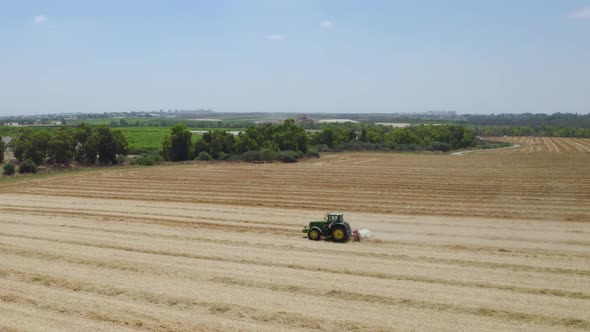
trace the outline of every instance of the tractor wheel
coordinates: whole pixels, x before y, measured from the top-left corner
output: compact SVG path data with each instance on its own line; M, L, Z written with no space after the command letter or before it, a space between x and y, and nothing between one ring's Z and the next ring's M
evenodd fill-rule
M336 226L332 228L331 233L331 237L332 241L337 242L347 242L349 241L349 237L348 232L347 232L345 227L341 226Z
M317 241L321 239L321 234L319 230L317 229L310 229L308 233L308 239L311 240Z

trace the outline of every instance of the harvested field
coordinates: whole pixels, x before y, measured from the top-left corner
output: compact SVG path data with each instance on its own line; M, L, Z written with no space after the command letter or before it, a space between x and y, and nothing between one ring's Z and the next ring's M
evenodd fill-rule
M507 141L520 146L512 150L511 152L516 153L529 152L527 153L538 152L567 153L574 152L582 152L586 153L590 152L590 139L571 138L551 137L495 137L486 139L494 141Z
M466 155L361 153L333 154L294 164L201 163L147 168L114 168L107 171L37 179L1 185L0 194L0 330L218 330L369 331L412 330L527 330L531 331L590 330L590 149L590 139L534 138L501 138L521 145L517 148L474 152ZM299 230L308 221L319 218L328 210L342 211L355 228L369 228L377 238L359 243L339 244L307 241Z

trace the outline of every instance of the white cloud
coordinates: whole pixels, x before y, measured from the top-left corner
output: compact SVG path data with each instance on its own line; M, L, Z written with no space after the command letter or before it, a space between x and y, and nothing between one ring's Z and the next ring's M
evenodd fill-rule
M42 24L46 22L47 22L48 18L46 16L42 15L39 15L34 17L34 23L38 24Z
M266 39L270 41L282 41L286 39L286 36L281 34L273 34L266 36Z
M323 28L328 29L332 28L333 24L332 21L328 20L325 20L321 22L320 25Z
M580 10L572 12L569 14L569 18L572 19L590 19L590 6L588 6Z

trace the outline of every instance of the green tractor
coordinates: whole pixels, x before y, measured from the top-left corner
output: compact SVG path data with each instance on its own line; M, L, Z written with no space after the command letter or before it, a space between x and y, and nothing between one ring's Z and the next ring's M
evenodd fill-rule
M343 214L329 212L326 216L324 221L313 221L309 223L309 227L305 226L302 233L306 233L309 240L319 240L323 237L335 242L348 242L352 236L351 226L346 222L344 220Z

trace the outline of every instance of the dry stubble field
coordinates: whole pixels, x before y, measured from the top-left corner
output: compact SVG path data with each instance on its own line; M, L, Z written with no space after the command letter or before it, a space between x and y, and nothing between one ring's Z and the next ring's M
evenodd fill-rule
M465 330L590 330L590 140L553 138L504 138L521 145L515 148L475 152L464 155L357 153L333 154L295 164L204 163L146 168L121 168L0 185L0 330L268 330L329 330ZM342 211L355 228L370 228L377 237L371 241L343 244L307 241L299 230L307 221L318 218L328 210Z

